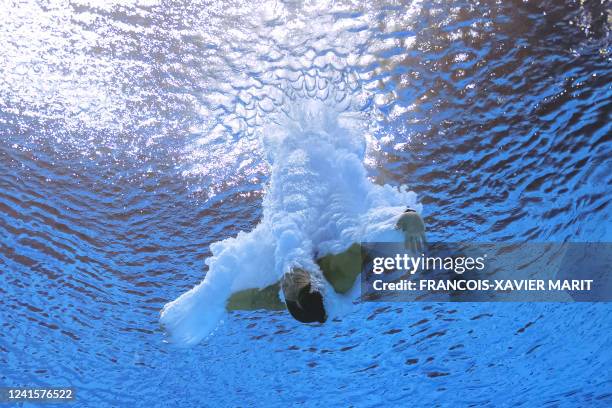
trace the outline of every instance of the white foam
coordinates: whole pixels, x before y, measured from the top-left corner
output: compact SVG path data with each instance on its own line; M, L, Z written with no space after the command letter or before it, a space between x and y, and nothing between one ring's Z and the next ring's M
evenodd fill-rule
M212 257L205 261L209 268L205 279L197 286L164 307L161 314L161 321L174 342L181 344L195 344L212 331L223 317L227 300L233 292L249 288L262 288L277 281L295 266L310 271L314 282L324 294L326 309L330 318L342 312L358 292L354 290L346 296L337 295L324 279L314 260L317 256L344 251L355 242L371 241L402 242L403 236L394 228L398 217L408 205L420 212L421 207L416 201L416 194L404 188L376 185L368 179L364 165L365 141L358 117L346 113L342 114L320 102L311 101L300 104L296 104L273 124L265 129L262 142L271 166L271 176L263 202L263 219L254 230L211 245Z

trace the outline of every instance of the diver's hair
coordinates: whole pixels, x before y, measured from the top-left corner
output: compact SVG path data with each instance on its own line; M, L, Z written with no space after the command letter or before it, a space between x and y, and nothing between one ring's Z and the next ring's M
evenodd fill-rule
M327 317L323 304L323 299L321 293L317 291L311 292L311 286L309 283L300 290L297 301L290 300L286 300L287 307L291 315L297 320L304 323L318 322L323 323L326 321Z
M403 212L405 213L409 213L416 212L415 210L409 207Z

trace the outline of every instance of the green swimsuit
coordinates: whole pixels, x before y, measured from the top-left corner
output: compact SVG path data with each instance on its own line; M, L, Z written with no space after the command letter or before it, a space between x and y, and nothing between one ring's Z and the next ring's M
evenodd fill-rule
M356 279L361 271L363 262L363 256L360 244L354 244L344 252L337 254L330 254L317 259L317 263L322 271L325 278L332 286L337 293L343 294L349 291L353 286ZM280 284L278 282L262 289L255 288L243 290L232 294L226 306L227 311L240 310L255 310L259 309L276 310L282 310L286 308L285 303L279 299Z

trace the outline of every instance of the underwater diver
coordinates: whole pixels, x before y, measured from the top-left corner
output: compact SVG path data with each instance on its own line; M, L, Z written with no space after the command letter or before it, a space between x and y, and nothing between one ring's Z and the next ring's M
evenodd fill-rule
M227 311L238 310L254 310L258 309L279 310L287 309L296 320L305 323L318 322L322 323L326 321L327 315L324 305L323 293L315 288L311 281L311 274L300 268L295 268L289 273L285 274L281 281L261 289L247 289L233 294L229 299L226 307ZM361 271L366 255L359 244L353 244L345 251L338 254L330 254L319 258L315 261L336 293L345 294L352 288ZM415 210L408 208L399 218L395 227L403 232L405 248L415 252L422 250L425 243L425 226L423 220ZM282 289L285 304L279 299L279 293Z
M417 244L425 228L415 212L402 213L407 207L422 211L415 194L404 185L375 184L369 177L365 166L367 149L366 130L361 116L348 112L341 112L318 101L308 100L292 104L261 132L260 142L270 167L270 176L264 190L261 220L251 229L210 244L211 255L204 261L209 268L201 282L163 307L160 313L160 322L170 341L180 345L194 345L217 329L219 323L229 310L286 309L298 320L304 322L322 322L341 313L356 286L354 282L361 271L363 250L359 242L405 242L408 246Z

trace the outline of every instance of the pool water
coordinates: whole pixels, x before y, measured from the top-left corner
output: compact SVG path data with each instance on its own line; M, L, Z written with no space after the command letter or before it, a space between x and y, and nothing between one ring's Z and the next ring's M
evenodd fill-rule
M610 191L612 183L610 12L609 2L542 1L307 2L99 1L44 2L32 0L0 7L0 311L0 386L73 386L80 406L384 406L610 406L612 402L612 317L609 303L362 303L351 314L322 325L301 325L283 311L232 312L210 337L190 349L168 344L158 322L161 307L202 280L211 244L255 227L262 217L263 190L270 177L270 163L260 140L263 132L298 101L317 101L331 109L358 114L367 146L365 164L372 181L406 187L418 194L430 240L527 242L612 242Z

